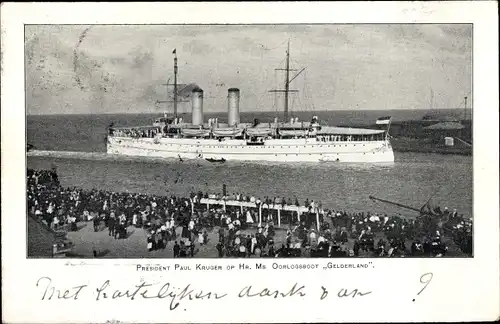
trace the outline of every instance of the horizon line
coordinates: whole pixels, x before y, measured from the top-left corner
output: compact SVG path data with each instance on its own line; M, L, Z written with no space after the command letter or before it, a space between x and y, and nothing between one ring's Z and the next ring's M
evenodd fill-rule
M473 107L469 107L465 108L431 108L433 109L425 108L404 108L382 109L347 109L325 110L315 110L297 111L301 113L326 112L351 111L355 111L359 112L363 111L423 111L430 112L438 110L456 110L458 111L467 109L472 111ZM78 115L133 115L162 114L166 111L156 111L151 112L121 112L85 113L26 113L25 116L51 116ZM257 110L255 111L240 111L240 114L245 113L272 113L277 111L267 110L261 111ZM227 113L227 110L216 111L204 112L204 114L208 114ZM191 114L191 112L178 112L179 115ZM279 110L278 114L282 114L283 112ZM166 112L170 114L173 114L173 112Z

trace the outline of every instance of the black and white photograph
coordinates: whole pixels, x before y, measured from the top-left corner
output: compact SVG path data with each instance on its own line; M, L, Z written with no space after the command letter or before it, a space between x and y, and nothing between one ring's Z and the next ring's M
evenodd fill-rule
M27 258L435 258L473 258L473 149L472 120L474 115L472 74L473 52L472 24L339 24L75 25L25 25L25 46Z

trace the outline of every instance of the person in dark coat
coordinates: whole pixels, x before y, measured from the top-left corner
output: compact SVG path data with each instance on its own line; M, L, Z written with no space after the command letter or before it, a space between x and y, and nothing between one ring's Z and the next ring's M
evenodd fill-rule
M156 235L153 231L153 233L151 233L152 245L152 250L157 250L158 245L157 242Z
M217 248L219 258L222 258L223 256L223 244L220 243L222 242L218 242L216 246L216 250Z
M195 243L193 242L195 241L191 242L190 249L190 257L193 257L194 255Z
M419 240L414 240L411 245L411 255L414 256L421 256L423 253L423 247Z
M249 235L247 235L247 237L245 241L246 252L248 255L252 254L251 247L251 236Z
M355 257L359 257L359 255L360 245L358 240L356 240L354 244L353 249Z
M221 227L219 230L219 242L223 242L222 243L224 242L225 233L224 228Z
M177 242L176 240L173 248L173 257L175 258L179 258L180 251L180 247Z
M185 243L182 241L181 240L179 254L179 258L185 258L187 256Z
M108 221L108 224L109 236L111 236L115 238L115 219L114 217L110 217Z
M99 225L100 221L100 220L99 216L96 216L93 220L93 224L94 232L97 232L98 230Z
M155 235L157 240L157 249L165 249L165 246L164 241L162 235L162 233L161 232L157 232Z
M432 251L432 245L431 243L427 238L423 244L423 247L424 255L429 256L431 255Z
M270 244L268 251L268 256L272 258L276 257L275 256L274 244L273 246L273 244Z
M338 241L342 244L346 244L348 241L348 237L347 232L345 227L342 227L340 234L339 232Z
M183 225L182 229L182 233L181 237L184 238L192 239L191 238L191 234L188 228L188 225L184 224L186 225Z

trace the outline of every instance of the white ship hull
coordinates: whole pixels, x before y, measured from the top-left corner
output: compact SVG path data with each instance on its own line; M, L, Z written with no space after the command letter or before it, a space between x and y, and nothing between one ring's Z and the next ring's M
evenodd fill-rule
M109 136L107 146L107 154L169 158L198 159L205 159L209 158L242 161L308 162L334 162L365 163L379 163L394 162L394 155L390 142L386 140L374 141L342 141L318 142L315 138L305 139L274 139L266 140L264 145L248 145L246 140L229 139L222 141L214 139L170 138L134 138Z

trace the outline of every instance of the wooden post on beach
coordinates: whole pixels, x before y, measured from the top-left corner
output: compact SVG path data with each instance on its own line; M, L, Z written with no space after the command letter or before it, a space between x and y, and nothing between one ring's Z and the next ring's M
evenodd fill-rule
M281 215L280 211L281 209L279 206L277 209L277 215L278 219L277 217L278 228L282 227L280 226L281 224Z
M192 198L190 198L191 208L191 215L194 215L194 204Z
M316 216L317 228L318 232L320 229L319 216L319 212L317 208L316 210Z
M262 204L260 204L259 207L259 226L262 226Z
M241 203L240 208L241 213L243 216L243 206Z
M301 212L298 206L297 208L297 212L298 222L300 226L300 220Z
M223 200L223 207L225 213L226 211L226 202L227 201Z

